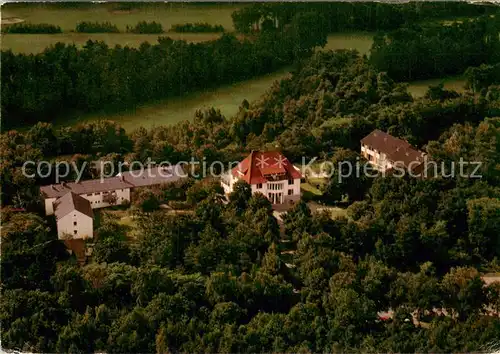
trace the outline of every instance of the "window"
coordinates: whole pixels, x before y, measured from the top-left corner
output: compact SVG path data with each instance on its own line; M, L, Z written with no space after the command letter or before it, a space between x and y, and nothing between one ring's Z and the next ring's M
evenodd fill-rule
M288 179L288 183L289 185L293 185L294 184L294 180L292 179Z
M74 235L78 234L77 233L77 230L74 230Z
M262 187L262 183L258 183L257 185L257 189L261 189Z
M74 226L77 226L77 221L75 221L73 222Z
M288 195L293 195L293 189L288 189Z

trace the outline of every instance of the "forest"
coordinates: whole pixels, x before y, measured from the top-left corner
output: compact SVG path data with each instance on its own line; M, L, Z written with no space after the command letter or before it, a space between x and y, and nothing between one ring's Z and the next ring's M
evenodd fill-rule
M270 24L251 41L240 41L227 33L218 41L198 45L164 39L136 50L90 43L82 50L60 44L35 57L2 52L2 124L10 128L22 121L27 129L3 131L0 138L1 231L2 235L0 323L2 348L28 352L112 352L135 353L204 352L494 352L500 347L500 282L486 283L484 273L500 272L500 72L498 60L483 53L498 54L498 45L480 47L484 60L466 61L465 45L460 68L467 82L464 92L449 91L441 85L431 86L421 99L408 93L404 69L394 66L380 68L386 54L369 58L351 50L312 51L325 37L325 30L309 31L313 6L332 6L333 11L396 11L402 20L431 14L441 18L470 11L472 4L443 5L319 4L303 9L299 3L287 5L295 20L282 32ZM226 199L217 180L191 178L142 191L128 209L134 221L134 233L114 215L103 213L96 224L92 261L82 267L57 238L55 219L44 215L39 186L56 182L54 170L45 177L27 178L22 169L25 161L71 162L84 169L83 179L97 178L99 172L86 163L93 161L178 161L191 159L228 162L242 159L252 150L281 150L292 163L316 157L323 161L361 161L360 140L376 128L403 139L426 152L444 169L461 159L481 162L479 179L448 175L425 179L380 176L373 178L351 176L340 183L335 174L324 181L314 202L346 209L340 217L312 209L306 196L277 222L269 200L240 181ZM71 109L97 109L104 103L128 105L197 88L222 80L262 73L293 62L290 75L272 85L259 101L242 101L237 114L228 118L213 108L199 109L194 116L174 125L126 131L115 122L105 120L55 128L50 118ZM470 40L491 23L482 19L449 27L449 34L436 29L436 39L454 36L471 46L481 45ZM430 36L430 26L410 30L387 24L381 29L394 34L394 42L376 41L379 53L403 44L402 35L417 46L419 30ZM275 6L256 5L233 16L253 27L256 15ZM449 63L441 60L438 67L415 67L424 77L446 72ZM172 214L159 208L165 202L175 207ZM490 7L473 7L481 17Z
M353 51L321 52L303 61L292 75L273 86L259 102L243 102L238 116L227 118L214 110L200 110L192 121L151 130L139 129L129 134L111 121L55 129L48 123L39 123L25 133L13 131L2 134L2 195L4 204L27 208L30 213L3 212L2 262L3 298L0 309L5 347L36 351L79 352L264 352L374 351L423 352L478 351L489 349L500 335L500 318L488 314L500 308L498 282L485 286L480 271L499 269L500 249L500 174L498 169L500 126L497 89L492 85L477 97L472 92L451 94L440 87L430 89L427 97L415 100L406 90ZM436 160L448 163L464 156L483 161L481 180L449 178L418 180L404 178L350 179L340 185L334 177L324 186L324 203L339 203L342 196L348 196L347 216L333 219L325 213L313 213L303 201L284 217L284 243L267 199L260 195L251 196L248 185L241 184L224 204L218 182L188 180L185 185L169 185L153 193L158 198L186 203L193 209L188 215L165 215L144 197L135 210L139 230L136 243L125 242L126 228L111 218L100 221L93 262L81 268L61 249L52 222L38 216L37 185L48 181L26 180L19 171L24 160L66 156L77 163L97 158L115 161L147 158L177 160L191 156L227 161L241 157L242 151L279 144L290 159L319 155L332 161L356 158L360 139L374 128L383 129L425 148ZM382 320L379 314L390 309L395 312L392 320ZM450 316L432 314L436 307L454 315ZM296 250L290 258L282 258L287 249ZM407 321L416 313L417 322Z
M392 32L381 34L375 37L370 58L373 64L381 71L387 72L391 78L400 81L408 81L433 77L441 77L463 73L469 67L484 64L497 64L500 60L500 39L498 35L500 31L500 16L492 18L488 15L464 22L443 26L431 26L423 27L415 25L398 29Z
M396 4L377 2L320 2L306 3L302 2L284 3L256 3L236 11L232 15L235 28L242 33L260 31L268 27L284 28L293 21L294 16L300 13L314 12L325 20L325 26L328 32L361 31L388 31L397 29L405 25L420 23L424 21L455 18L463 16L472 17L493 14L498 11L498 7L490 3L486 3L479 6L465 2L443 2L430 1L426 2L411 2Z
M260 35L254 40L239 41L233 34L225 34L219 39L201 43L191 43L181 40L172 40L167 36L159 37L158 44L144 43L138 48L116 46L111 48L103 42L90 41L80 50L74 45L58 44L37 55L14 54L10 51L2 51L2 127L9 128L30 125L39 121L49 121L55 117L74 112L87 112L109 110L123 110L156 99L185 94L192 91L250 78L272 72L302 57L309 55L314 47L326 43L326 33L322 33L321 25L303 27L312 17L300 15L296 21L296 25L283 32L267 32ZM160 24L143 22L129 31L141 33L162 32Z
M59 43L36 55L16 54L9 50L2 50L2 82L6 83L2 91L2 128L7 129L31 125L39 121L51 121L55 118L79 113L124 111L154 100L181 95L266 74L289 65L312 53L315 47L325 45L327 33L366 30L380 32L371 51L372 62L378 70L388 72L392 79L400 81L462 73L467 67L497 63L499 21L490 17L499 7L489 5L479 6L460 2L454 3L429 2L421 4L413 3L398 5L379 3L367 3L355 5L351 3L277 4L253 4L233 13L234 28L247 36L241 41L235 33L225 34L219 39L195 44L180 40L170 40L167 35L159 36L157 44L144 43L138 48L123 46L110 47L103 42L90 41L80 50L73 44ZM437 24L419 27L422 21L465 15L480 19L450 26ZM161 23L141 21L134 26L127 26L127 32L164 34ZM77 25L76 32L116 32L112 23L83 23ZM57 27L41 24L20 24L6 27L10 31L44 31L48 28L60 31ZM186 23L182 31L195 28Z

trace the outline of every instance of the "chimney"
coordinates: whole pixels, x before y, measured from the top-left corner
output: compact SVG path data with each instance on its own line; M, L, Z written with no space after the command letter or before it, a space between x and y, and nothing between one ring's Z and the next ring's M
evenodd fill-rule
M62 187L66 188L64 187L66 187L66 182L64 181L61 182Z
M387 137L384 137L384 142L387 142Z

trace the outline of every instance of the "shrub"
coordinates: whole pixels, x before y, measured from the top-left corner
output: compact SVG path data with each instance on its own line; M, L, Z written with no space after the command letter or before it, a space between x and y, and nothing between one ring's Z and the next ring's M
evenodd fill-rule
M101 22L103 23L95 22L90 22L82 21L84 22L79 22L76 27L76 32L85 33L118 33L119 29L114 25L109 22Z
M7 33L37 34L44 33L51 34L58 33L62 33L62 29L58 26L50 24L41 23L37 24L25 23L21 23L19 24L15 24L7 26L4 28L2 28L2 32Z
M127 26L127 32L145 34L163 33L164 32L161 24L154 21L152 22L140 21L134 28Z
M188 23L186 24L178 24L174 25L171 27L171 31L185 33L190 32L194 33L195 32L213 33L218 32L224 32L225 30L223 26L219 25L211 25L207 23Z
M177 210L186 210L191 209L192 206L188 203L184 201L168 201L168 204L172 209Z

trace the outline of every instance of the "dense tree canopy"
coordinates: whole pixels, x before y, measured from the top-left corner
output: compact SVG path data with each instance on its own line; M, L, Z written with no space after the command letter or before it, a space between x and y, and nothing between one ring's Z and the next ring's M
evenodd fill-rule
M458 22L448 25L412 25L387 33L377 35L372 46L370 61L381 71L387 72L391 78L400 81L404 81L461 74L470 66L477 66L484 63L497 63L500 59L500 17L497 15L493 18L488 15L479 18Z
M47 121L59 116L77 111L86 112L108 110L123 110L151 100L177 95L213 86L249 78L271 72L309 54L314 47L326 44L326 35L316 21L308 22L300 15L293 25L282 32L265 33L251 40L238 40L234 35L224 34L219 39L200 43L191 43L160 36L156 45L145 42L138 48L116 46L111 48L103 42L90 41L80 50L74 45L57 44L36 55L15 54L10 51L2 51L2 127L9 127L32 124L40 120ZM154 24L143 22L130 31L162 33ZM86 27L95 28L97 24L90 24Z
M498 316L500 287L498 282L486 286L482 272L500 270L499 107L498 82L489 76L497 67L484 66L468 70L469 90L460 93L433 86L423 98L413 98L406 88L353 51L327 51L303 58L287 77L273 85L258 102L243 101L235 117L224 117L217 109L198 110L192 119L174 125L127 132L114 122L103 121L58 128L42 121L21 132L11 130L0 135L2 202L2 278L0 314L2 346L7 349L35 352L472 352L488 350L500 339L500 320ZM168 160L240 161L246 150L279 148L292 161L299 164L316 156L335 165L343 161L366 163L359 155L359 140L377 127L426 150L440 171L461 160L480 161L480 178L441 176L425 179L389 176L338 179L341 170L325 181L321 203L347 205L346 215L333 217L328 211L316 212L302 199L277 222L269 200L242 181L226 199L217 181L188 179L160 187L141 190L128 212L134 223L134 232L111 216L100 217L96 229L91 262L81 267L65 252L63 243L57 239L54 218L41 216L38 185L55 182L55 172L44 166L44 177L28 178L23 173L24 161L50 159L50 167L63 160L74 163L85 178L98 178L101 168L87 162L108 161L115 166L125 161ZM281 24L309 22L312 15L303 10L299 17L280 4L250 6L233 16L253 16L248 26L264 27L255 42L241 42L228 35L210 44L194 45L164 39L159 45L111 49L100 43L90 43L83 49L59 46L32 57L3 53L2 80L9 82L2 94L2 112L34 122L69 107L92 109L108 99L113 104L133 98L133 103L187 89L202 87L220 74L223 80L267 71L301 56L320 40L293 25L283 34L275 30ZM395 11L392 5L370 4L363 10ZM411 4L423 13L445 7ZM191 55L193 66L183 71L179 62ZM276 16L257 14L252 12L254 8L276 11ZM356 7L351 4L332 4L339 12ZM40 82L29 75L40 67ZM205 72L210 79L198 78L191 74ZM472 5L452 5L457 12ZM172 68L164 78L158 68ZM247 65L230 71L239 60ZM70 75L87 70L92 75ZM282 48L270 55L269 48ZM242 31L248 19L241 19ZM75 179L74 172L65 179Z

